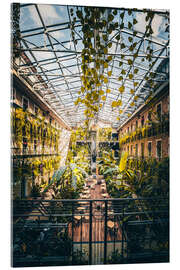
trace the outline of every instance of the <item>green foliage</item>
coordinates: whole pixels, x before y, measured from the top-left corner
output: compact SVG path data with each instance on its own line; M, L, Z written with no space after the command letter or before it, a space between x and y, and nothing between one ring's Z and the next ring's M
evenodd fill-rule
M118 250L118 249L112 252L112 253L109 257L107 261L108 264L120 264L121 263L123 258L122 259L122 255Z
M84 113L87 119L85 121L88 127L89 126L90 120L95 117L95 113L99 111L101 107L101 96L99 87L101 87L104 82L102 72L109 67L109 62L113 57L109 55L112 44L108 42L109 35L113 34L115 39L117 40L120 46L121 50L129 49L129 51L134 53L133 59L128 59L128 64L131 70L133 62L138 55L137 42L133 42L137 33L134 29L134 25L138 23L137 17L134 16L134 10L129 9L127 13L124 11L117 12L119 11L115 9L108 10L107 20L104 19L105 8L99 8L85 7L80 10L77 8L76 12L70 12L73 21L72 30L72 37L74 41L78 42L75 38L75 21L80 20L82 35L82 42L84 46L81 53L82 63L81 67L83 75L81 76L82 86L79 92L80 95L75 102L75 106L82 102L86 109ZM132 35L128 35L129 47L124 42L120 32L117 33L112 33L117 29L122 29L127 26L132 31ZM145 36L150 36L152 32L151 22L149 22L150 17L152 19L154 15L151 11L146 10L147 25L146 29ZM147 60L151 63L152 61L152 49L150 45L150 41L147 41L150 48L148 52ZM130 73L128 78L133 79L136 73L132 74ZM121 74L126 76L126 70L122 69ZM101 38L98 33L102 31L103 34ZM94 63L94 68L91 68L91 63ZM123 60L124 56L122 53L121 57ZM120 106L122 105L118 104L116 105ZM104 30L106 30L106 35ZM99 106L97 106L98 102Z
M35 197L34 198L42 196L41 195L41 189L40 185L36 184L34 185L33 186L31 192L31 197Z
M117 165L116 166L117 161L114 158L114 150L109 149L109 151L102 151L102 157L98 158L98 162L99 174L100 174L104 175L106 171L110 168L111 168L111 170L115 169Z
M49 191L50 190L52 191L52 195L54 199L77 199L79 196L79 194L82 190L84 183L85 177L87 177L88 176L86 172L80 167L73 163L69 163L69 164L64 167L63 167L56 171L52 177L51 181L45 188L43 192L43 194Z
M158 162L156 159L142 160L144 159L129 159L124 170L120 172L118 165L113 168L107 168L104 172L104 176L106 180L107 186L108 191L111 196L116 198L129 197L156 197L154 196L168 197L169 193L169 160L170 159L166 158Z

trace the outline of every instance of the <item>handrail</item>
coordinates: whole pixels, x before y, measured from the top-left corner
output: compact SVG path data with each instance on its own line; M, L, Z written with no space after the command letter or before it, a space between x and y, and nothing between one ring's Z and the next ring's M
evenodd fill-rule
M37 199L27 200L29 199L25 199L13 200L16 202L20 201L24 202L22 201L28 202L26 201L35 202L41 201L46 202L83 202L83 201L87 202L94 201L129 201L146 200L169 200L169 197L138 197L136 198L115 198L99 199L60 199L44 200L43 198L38 200Z

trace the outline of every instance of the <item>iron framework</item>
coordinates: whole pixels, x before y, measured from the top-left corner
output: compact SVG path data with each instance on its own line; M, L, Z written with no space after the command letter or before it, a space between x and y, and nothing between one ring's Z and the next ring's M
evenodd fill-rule
M128 198L126 199L72 200L17 200L13 202L13 266L20 266L61 265L86 264L126 263L149 262L167 262L169 259L169 251L168 247L169 239L169 213L168 208L169 202L168 198Z
M70 9L77 10L83 10L84 7L52 5L26 4L20 4L20 21L19 25L20 33L20 57L14 61L14 66L18 74L30 82L33 89L72 127L81 123L85 118L83 113L85 109L84 104L76 105L74 103L78 96L78 92L82 85L81 77L82 75L81 65L82 63L81 54L83 47L83 39L82 26L79 20L76 20L74 27L75 36L72 35L72 19L70 13ZM129 113L131 114L141 105L142 105L152 90L149 82L146 78L151 73L155 74L153 80L155 84L164 82L168 80L166 72L157 71L158 66L165 60L169 59L169 37L168 33L169 25L169 11L165 10L151 10L155 15L151 23L155 25L160 20L159 28L162 31L156 31L148 37L145 36L147 29L142 29L142 25L146 23L145 19L146 11L144 10L132 9L132 18L140 18L138 26L135 29L137 33L133 40L137 43L136 52L137 56L130 68L127 64L128 59L133 56L128 43L128 38L133 36L133 31L129 29L125 23L123 29L115 29L108 38L107 45L112 42L112 47L109 51L109 55L113 56L109 67L112 72L108 85L102 85L102 90L106 90L107 87L111 89L111 93L106 94L106 100L103 104L98 113L97 120L118 127L128 118ZM124 85L126 90L122 97L122 114L120 120L116 120L119 113L117 108L112 108L111 103L119 98L120 94L118 88L123 84L117 80L122 71L122 67L126 71L126 75L122 75ZM132 102L132 97L129 90L133 88L134 81L138 82L138 86L135 93L139 98L134 107L129 106ZM147 60L149 41L151 45L153 64L150 66ZM132 81L129 79L128 74L137 67L139 71ZM121 8L117 8L117 21L119 21L121 12L125 10L125 19L128 14L128 10ZM125 48L121 48L121 43L125 43ZM120 40L115 39L120 33ZM103 72L107 76L106 71Z

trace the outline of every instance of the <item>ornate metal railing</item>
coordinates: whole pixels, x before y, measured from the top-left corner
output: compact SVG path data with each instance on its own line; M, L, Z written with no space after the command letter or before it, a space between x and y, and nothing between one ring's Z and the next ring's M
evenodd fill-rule
M13 247L12 251L13 265L18 267L22 266L61 265L117 263L146 262L165 262L169 260L168 239L169 241L169 215L168 206L169 202L167 198L141 198L131 199L71 200L17 200L13 202L12 212L13 216L12 228L13 234Z

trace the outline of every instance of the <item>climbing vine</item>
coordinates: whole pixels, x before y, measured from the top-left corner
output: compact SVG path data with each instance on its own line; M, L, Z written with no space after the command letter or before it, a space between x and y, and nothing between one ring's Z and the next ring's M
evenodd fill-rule
M27 139L26 140L27 147L33 151L34 143L35 141L42 146L42 152L44 152L45 146L50 147L54 147L54 148L57 154L58 152L58 144L61 132L59 129L57 129L49 124L45 122L45 118L44 117L40 119L35 117L30 113L20 108L14 110L13 109L11 118L12 122L12 132L13 136L12 138L13 142L18 148L22 148L23 143L23 138Z

